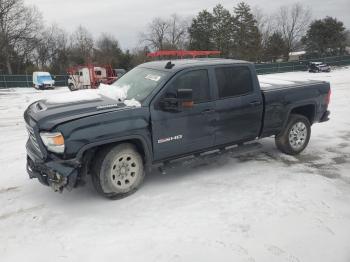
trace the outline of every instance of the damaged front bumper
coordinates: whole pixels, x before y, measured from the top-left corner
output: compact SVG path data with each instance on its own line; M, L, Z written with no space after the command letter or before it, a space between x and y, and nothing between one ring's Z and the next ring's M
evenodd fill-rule
M30 178L36 178L43 184L51 187L54 191L58 192L62 192L65 187L68 190L72 190L76 186L77 182L79 165L66 162L53 161L47 162L38 162L34 160L28 155L27 158L27 163L26 168Z
M28 134L28 139L26 145L27 158L26 169L31 179L36 178L43 184L52 187L54 191L62 192L64 188L70 190L77 185L79 178L81 167L81 161L78 159L63 159L47 150L41 139L38 126L30 116L33 109L31 105L24 113L24 117Z

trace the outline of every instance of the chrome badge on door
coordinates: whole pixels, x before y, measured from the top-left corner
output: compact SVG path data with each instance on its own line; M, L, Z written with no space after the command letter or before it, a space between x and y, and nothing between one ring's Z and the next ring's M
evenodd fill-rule
M177 135L175 136L166 138L158 139L157 143L158 141L158 145L159 144L167 142L170 142L174 140L179 140L183 138L183 135Z

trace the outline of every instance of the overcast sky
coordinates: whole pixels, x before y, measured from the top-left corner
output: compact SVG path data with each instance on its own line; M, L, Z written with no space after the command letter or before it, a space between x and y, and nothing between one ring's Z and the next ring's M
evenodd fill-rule
M36 5L43 14L45 21L49 24L54 22L69 32L74 31L77 26L81 25L87 28L96 38L100 33L105 32L113 35L119 40L120 44L123 49L131 49L138 45L138 35L154 17L160 16L165 18L174 13L178 14L185 17L194 17L200 10L205 9L211 10L216 4L221 3L223 6L231 11L240 1L196 0L156 0L152 1L138 0L124 0L126 1L115 0L23 0L28 4ZM350 29L350 0L303 0L302 3L312 9L313 18L322 18L328 15L343 21L346 27ZM258 7L267 13L272 13L282 4L289 4L296 1L290 0L279 1L273 0L247 0L246 2L252 7Z

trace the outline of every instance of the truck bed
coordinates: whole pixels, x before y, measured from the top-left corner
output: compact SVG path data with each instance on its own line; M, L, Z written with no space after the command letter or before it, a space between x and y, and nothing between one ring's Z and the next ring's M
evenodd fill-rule
M306 81L283 80L275 78L269 78L259 76L260 87L264 101L265 107L263 119L263 124L261 132L261 137L264 137L278 134L281 130L288 119L288 117L293 108L297 106L309 114L309 119L311 123L319 122L327 109L326 98L330 89L330 86L328 82L311 80Z

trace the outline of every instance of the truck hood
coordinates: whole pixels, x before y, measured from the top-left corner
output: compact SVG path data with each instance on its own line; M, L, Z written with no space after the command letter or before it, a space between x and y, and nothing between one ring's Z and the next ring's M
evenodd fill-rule
M49 100L40 100L33 103L28 107L24 114L25 121L29 124L35 122L38 126L40 130L50 130L59 124L81 118L113 111L117 111L130 110L136 107L132 105L128 106L122 102L104 96L100 96L86 101L66 102L56 102L54 103Z

